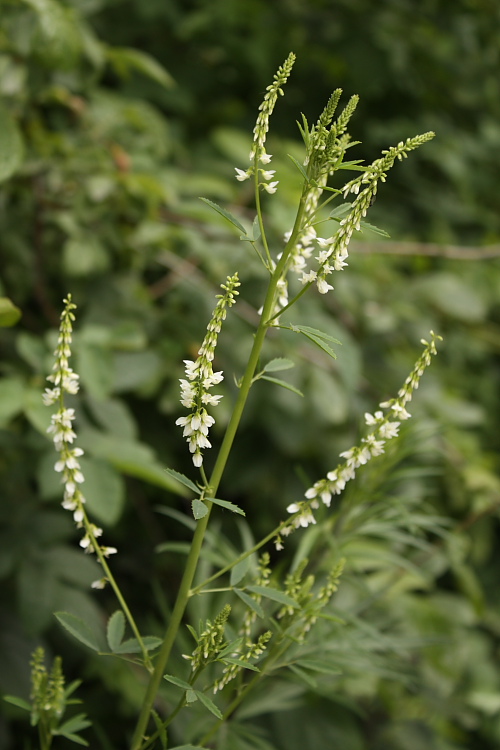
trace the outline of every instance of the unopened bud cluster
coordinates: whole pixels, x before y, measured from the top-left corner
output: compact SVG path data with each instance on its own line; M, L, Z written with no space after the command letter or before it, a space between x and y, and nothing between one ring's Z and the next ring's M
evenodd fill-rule
M275 74L273 83L267 87L265 97L259 108L259 114L253 131L254 139L249 158L251 165L246 171L235 167L237 181L243 181L250 178L257 171L258 176L262 178L262 183L259 178L259 184L270 194L275 193L279 182L272 180L276 170L266 170L256 165L260 164L267 165L271 160L271 155L265 152L265 143L269 126L269 119L274 109L278 96L283 94L282 86L286 83L295 61L295 55L291 52L287 59Z
M235 303L238 293L237 289L240 285L237 273L232 276L228 277L226 283L221 285L224 294L217 295L218 302L214 310L203 342L196 361L184 360L186 379L180 379L181 389L181 404L192 411L188 416L178 418L174 424L184 427L183 434L187 439L193 462L196 467L201 467L203 462L202 449L212 447L207 437L209 429L216 420L208 414L206 407L210 405L214 406L218 404L222 396L208 393L210 389L223 380L223 372L213 372L212 364L215 350L222 323L226 317L226 308L231 306Z

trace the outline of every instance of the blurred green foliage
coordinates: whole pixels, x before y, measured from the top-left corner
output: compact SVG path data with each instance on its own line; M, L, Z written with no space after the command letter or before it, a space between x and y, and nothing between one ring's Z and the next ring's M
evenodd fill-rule
M0 690L28 697L30 653L37 644L63 656L66 667L86 680L79 693L94 724L92 747L124 747L142 691L124 664L98 660L67 640L53 618L54 610L72 611L98 632L115 605L109 592L91 596L88 585L99 575L95 562L78 551L72 522L59 508L60 492L41 394L51 364L62 297L70 290L79 307L74 349L83 388L78 427L89 508L120 552L113 566L147 632L162 633L184 558L154 548L165 540L182 543L188 536L176 513L189 514L189 505L162 468L191 469L175 420L183 359L197 353L220 280L239 269L243 293L221 336L217 366L227 374L214 438L220 437L248 351L249 322L256 321L263 271L242 242L197 196L230 206L244 224L251 222L251 193L233 179L234 166L246 167L256 107L279 62L293 49L299 60L275 119L269 147L281 186L267 204L275 240L290 227L299 178L286 154L301 155L294 123L302 109L313 121L335 86L362 96L351 134L362 141L357 155L369 159L404 137L433 128L438 137L397 168L378 198L369 220L391 232L395 251L401 239L481 246L500 241L497 178L500 158L499 7L494 0L425 1L313 0L189 0L0 0L0 294L6 328L0 329L0 480L2 491L0 543ZM285 507L336 463L336 456L356 439L362 414L397 391L430 327L446 340L414 403L415 420L394 450L368 469L347 495L319 547L317 570L327 570L340 552L349 560L334 607L347 625L320 624L314 632L310 656L326 654L341 674L272 682L264 702L258 694L231 727L225 742L228 750L341 746L347 750L490 750L500 743L500 707L498 586L500 273L498 261L380 253L366 232L326 300L311 296L302 305L302 322L330 332L344 344L335 363L287 335L267 342L267 354L295 359L290 381L307 395L303 400L266 382L255 388L225 481L224 497L244 507L255 537L284 517ZM248 543L249 529L222 516L209 544L203 574L209 575L224 534L227 553ZM2 706L0 748L34 747L13 706ZM281 563L284 569L313 542L315 528L289 542ZM212 616L220 601L193 603L193 618ZM116 722L110 726L98 682L110 691Z

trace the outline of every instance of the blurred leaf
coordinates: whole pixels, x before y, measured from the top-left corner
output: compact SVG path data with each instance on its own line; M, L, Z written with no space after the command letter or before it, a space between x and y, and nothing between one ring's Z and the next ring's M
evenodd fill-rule
M239 562L231 568L230 581L230 585L235 586L244 578L251 565L250 555Z
M223 719L223 715L220 710L210 698L204 693L198 690L194 690L197 697L207 710L219 719Z
M105 525L114 525L121 518L125 502L125 487L123 479L113 466L96 458L83 457L79 460L85 480L84 486L82 487L86 500L87 509L93 517Z
M142 73L166 88L170 88L175 85L174 79L157 60L146 53L137 49L121 47L107 47L106 54L109 61L119 75L125 77L131 69Z
M242 234L246 236L247 232L240 222L228 211L212 201L206 198L200 197L200 201L201 200L226 219L230 223L238 229Z
M25 383L19 378L11 377L13 378L4 378L0 379L0 425L3 426L9 423L12 418L22 411L25 394Z
M265 372L273 372L285 370L295 367L295 365L292 361L285 358L275 358L267 363L263 368Z
M21 310L12 303L11 300L5 297L0 297L0 327L10 327L16 324L22 315ZM1 171L2 161L1 150L2 146L1 139L2 138L1 131L2 124L0 120L0 182L1 180ZM1 117L1 109L0 111L0 119Z
M297 602L291 597L283 592L268 586L252 585L248 585L246 590L272 600L289 607L298 608Z
M31 705L26 701L22 699L15 696L4 695L2 699L7 702L31 713Z
M122 642L114 649L114 653L119 654L138 653L142 653L141 645L135 637ZM155 636L144 636L142 639L146 651L153 651L160 647L162 643L162 639Z
M19 169L23 161L24 151L21 134L15 121L6 108L0 104L0 182L7 180L10 177ZM11 322L3 323L3 325L13 325L16 321L17 308L3 298L1 300L0 312L6 320Z
M248 607L257 614L257 617L264 618L265 614L263 609L261 605L244 591L235 587L234 592L246 605Z
M55 0L22 0L37 13L41 35L37 49L45 64L56 67L69 68L74 65L81 51L81 41L80 30L78 26L76 12L72 9L64 6Z
M63 261L66 272L70 277L83 277L100 274L108 270L110 263L110 259L105 247L99 242L98 238L90 236L78 237L68 239L64 245L63 250Z
M292 392L301 397L305 396L301 391L292 385L283 380L271 377L265 375L261 375L260 379L268 381L286 389Z
M423 298L432 304L440 311L453 318L469 323L477 323L482 321L487 313L487 303L474 289L471 285L456 275L444 271L428 275L425 279L417 281L417 288Z

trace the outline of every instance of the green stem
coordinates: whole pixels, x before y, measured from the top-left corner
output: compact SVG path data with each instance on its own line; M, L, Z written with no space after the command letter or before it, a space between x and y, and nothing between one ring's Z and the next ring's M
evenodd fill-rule
M222 568L197 586L191 591L191 596L199 593L209 584L232 569L236 565L254 553L274 538L284 527L288 525L293 516L290 517L290 518L282 522L270 533L251 548L243 553L231 563Z
M92 530L92 526L84 510L84 527L90 539L99 561L120 605L131 628L140 646L145 667L151 672L152 670L152 664L138 628L132 614L108 565L105 557L96 539Z
M192 593L190 589L193 581L212 507L210 498L215 496L225 468L249 393L257 366L265 337L269 326L267 321L272 312L277 285L299 231L305 208L306 189L303 190L291 236L270 279L259 325L255 334L252 348L236 402L221 445L206 493L206 499L209 512L198 521L171 618L160 650L157 656L154 671L150 678L132 741L131 750L140 750L142 746L152 708L189 599ZM257 202L259 223L261 223L260 203Z

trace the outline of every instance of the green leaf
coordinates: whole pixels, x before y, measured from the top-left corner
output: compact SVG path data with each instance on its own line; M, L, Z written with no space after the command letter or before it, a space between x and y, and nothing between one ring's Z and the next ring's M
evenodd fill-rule
M290 327L291 330L302 334L333 358L336 359L337 357L336 353L325 342L325 340L331 341L338 344L342 343L330 335L308 326L300 326L291 324Z
M103 524L111 526L117 523L121 516L125 505L125 483L123 478L113 466L96 458L81 457L80 461L81 469L85 479L85 496L90 514Z
M76 616L66 612L56 612L55 616L63 627L78 640L85 645L96 652L100 652L100 646L95 635L85 622Z
M14 417L23 410L25 395L25 382L19 378L11 377L13 378L4 378L0 379L0 426L6 426L10 421ZM41 393L38 393L41 404Z
M327 333L309 326L299 325L295 325L291 324L290 328L294 331L302 333L311 335L316 337L322 339L341 345L341 342L336 338Z
M183 474L172 469L168 468L163 471L182 484L190 489L197 494L201 494L201 490L187 477Z
M195 498L192 502L192 510L194 518L198 520L206 516L208 512L208 508L205 503L201 499Z
M296 664L302 668L321 673L330 674L341 674L342 670L335 665L331 665L326 661L322 659L314 659L302 658L298 660L297 659Z
M3 700L24 710L31 712L31 705L26 701L16 696L4 695Z
M295 363L290 360L285 358L275 358L266 364L263 369L266 372L274 372L286 370L295 367Z
M253 671L260 672L260 670L254 665L246 661L232 657L226 657L220 660L225 663L232 664L243 668L252 670Z
M115 651L119 646L123 639L125 631L125 616L121 610L117 610L110 617L107 624L107 641L111 651Z
M257 602L243 590L235 588L234 592L250 609L256 613L259 618L264 618L265 614L263 609L259 603Z
M112 651L116 654L124 654L141 653L142 649L139 642L135 637L122 642ZM157 649L162 643L162 639L155 636L146 636L142 638L143 645L146 651L151 651Z
M208 748L200 746L196 746L189 744L185 744L187 745L177 746L175 747L168 750L208 750Z
M169 682L186 691L193 689L190 684L174 675L164 674L163 678Z
M317 688L317 681L312 677L304 670L294 664L289 664L288 668L297 675L300 679L313 688Z
M93 724L88 719L84 713L75 716L64 722L58 729L55 733L67 736L68 733L72 733L77 732L83 729L87 728Z
M309 178L304 168L293 155L289 154L287 154L288 158L292 159L291 160L300 172L304 179L308 182L309 182Z
M155 547L155 553L172 552L187 555L191 549L191 545L187 542L165 542L160 544Z
M8 179L19 169L23 161L24 149L21 134L16 122L9 112L5 107L0 105L0 182Z
M206 198L200 197L200 199L212 208L234 226L242 233L247 237L247 232L240 222L229 212L217 204Z
M210 698L204 693L200 691L196 690L194 692L202 704L215 716L219 719L223 719L223 715L220 710Z
M352 206L352 203L342 203L337 206L330 212L329 217L331 219L336 219L340 220L348 214Z
M5 297L0 297L0 327L11 327L17 323L21 316L21 310L13 304L11 300ZM2 157L0 152L0 171L1 169L1 163ZM0 143L0 149L1 147L1 141ZM1 132L0 137L1 139Z
M109 47L106 51L107 58L115 69L117 73L123 77L127 75L130 69L134 69L142 73L166 88L171 88L175 85L175 81L163 66L155 59L146 53L136 49L123 47Z
M285 381L275 378L264 375L262 375L260 379L268 381L280 386L302 397L305 395L301 391Z
M244 578L249 568L251 563L250 556L247 556L233 567L231 571L230 578L230 585L235 586Z
M362 220L360 223L361 227L361 231L367 230L385 238L390 238L390 234L384 230L374 225Z
M273 588L256 585L251 585L246 587L246 590L260 595L265 598L267 598L289 607L298 608L298 603L290 596L280 591Z
M54 734L59 734L65 737L76 744L77 744L88 747L89 743L77 734L70 733L54 732Z
M216 498L209 498L209 500L215 504L220 506L240 515L244 516L246 515L244 511L236 505L228 501L226 501Z

